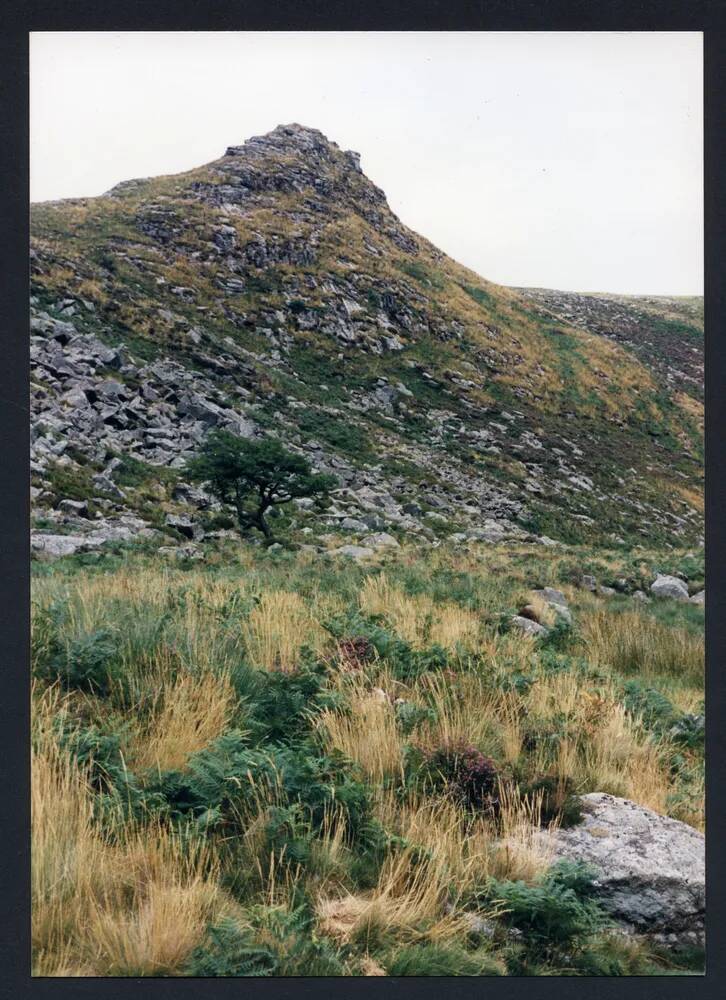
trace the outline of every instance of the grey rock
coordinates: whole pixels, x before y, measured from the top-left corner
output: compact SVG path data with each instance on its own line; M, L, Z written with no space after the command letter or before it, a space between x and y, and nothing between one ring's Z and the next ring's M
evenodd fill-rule
M564 595L561 591L550 587L545 587L538 590L534 590L533 593L546 603L558 616L568 623L572 623L572 615Z
M636 590L632 596L633 599L642 603L650 603L651 599L641 590Z
M44 554L51 557L60 557L73 554L83 549L86 543L86 537L82 535L59 535L44 533L32 533L31 538L31 551Z
M344 531L360 532L364 532L368 530L368 525L361 520L350 517L345 517L341 522L340 526Z
M120 499L124 499L126 495L124 491L108 476L103 473L98 473L91 478L94 485L99 491L107 493Z
M705 590L702 590L693 595L689 598L689 602L694 604L701 605L705 605Z
M617 920L638 933L675 935L686 940L703 939L705 904L705 852L703 835L686 824L654 812L631 801L604 793L591 793L581 797L586 816L582 824L556 833L555 856L586 862L598 869L596 888L598 902Z
M686 602L689 598L688 589L685 583L676 576L660 574L650 586L651 593L656 597L669 598Z
M551 605L555 605L566 608L568 606L566 598L562 592L554 588L549 587L545 587L539 590L535 590L532 592L538 596L547 603Z
M517 615L511 618L511 623L513 627L523 635L537 637L543 637L547 635L549 631L546 627L534 621L524 617Z
M192 519L183 515L179 515L167 514L165 521L166 525L173 528L185 537L191 540L201 540L204 536L204 532L200 525L192 521Z
M147 537L153 533L141 520L132 516L115 521L101 522L91 531L84 534L74 534L62 535L40 532L31 534L31 550L52 557L58 557L95 549L110 541L129 541L136 537Z
M597 586L597 593L599 596L608 597L613 596L617 593L613 588L602 585Z
M400 547L397 539L388 533L384 532L380 532L369 535L362 539L364 545L376 549L391 547L396 548Z
M333 554L351 558L357 561L373 556L375 554L373 548L355 545L345 545L333 550Z
M538 538L539 543L548 547L552 547L559 546L560 542L545 535L543 535Z
M79 501L68 499L62 499L58 505L58 509L66 513L74 515L79 517L88 518L89 515L87 502L83 501Z
M595 592L597 588L597 584L596 580L593 576L589 575L583 575L581 579L581 587L591 592Z
M202 560L204 557L203 552L196 546L192 544L187 545L173 546L164 546L157 549L158 553L163 556L175 560L181 560L186 559L196 561Z
M414 517L420 517L422 514L422 509L417 503L413 502L409 502L402 505L402 511L406 514L408 514Z
M218 502L209 494L200 488L184 483L179 483L173 488L172 495L173 499L196 507L203 510L216 508L220 506Z

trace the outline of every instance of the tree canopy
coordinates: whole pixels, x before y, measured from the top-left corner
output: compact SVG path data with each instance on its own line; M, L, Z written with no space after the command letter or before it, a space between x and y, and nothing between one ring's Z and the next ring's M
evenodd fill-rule
M209 433L196 456L187 463L187 472L194 480L208 484L211 491L221 502L235 506L240 531L255 527L268 539L272 539L272 532L264 515L271 507L287 503L296 498L324 496L338 483L334 476L313 472L306 457L288 452L276 438L244 439L227 430L216 430Z

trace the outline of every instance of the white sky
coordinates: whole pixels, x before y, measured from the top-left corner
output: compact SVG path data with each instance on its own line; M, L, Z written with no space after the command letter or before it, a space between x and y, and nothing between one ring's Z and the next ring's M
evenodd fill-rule
M461 262L495 282L584 291L678 294L702 294L702 35L696 32L572 33L311 32L307 33L127 32L72 32L31 34L31 199L100 195L120 180L179 172L218 158L227 146L291 121L318 128L345 149L360 151L363 171L382 188L402 221Z

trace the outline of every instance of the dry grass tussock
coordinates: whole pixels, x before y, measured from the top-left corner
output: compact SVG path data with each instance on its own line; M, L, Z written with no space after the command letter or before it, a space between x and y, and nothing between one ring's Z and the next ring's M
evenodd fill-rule
M228 726L236 707L236 696L228 676L224 674L203 673L199 675L183 674L164 684L159 694L158 705L149 725L136 734L135 744L130 750L130 764L139 769L154 767L161 771L182 769L189 756L202 749L223 733Z
M402 778L404 769L404 745L398 730L393 706L380 687L370 691L359 685L350 695L350 711L343 712L326 710L319 714L317 725L328 745L342 752L359 765L369 780L379 783L388 778Z
M668 747L656 744L637 719L633 719L616 699L612 685L604 685L598 694L590 691L576 675L564 673L541 677L529 691L526 704L529 715L539 719L544 728L550 723L553 729L557 726L564 733L555 751L540 750L536 768L543 773L553 772L563 781L569 776L579 792L604 791L631 799L664 814L671 786Z
M490 856L489 873L499 879L519 880L532 883L544 873L552 863L554 852L554 834L558 825L553 821L543 828L542 823L542 794L520 795L516 786L500 783L499 789L500 811L497 821L497 838Z
M367 946L391 934L400 941L425 939L439 941L455 938L465 934L468 924L466 915L447 906L446 868L437 857L421 859L416 848L409 847L388 855L383 864L376 886L366 895L347 894L341 897L320 897L317 910L321 930L344 941L354 941Z
M322 931L344 941L354 940L367 946L390 934L400 941L415 940L444 941L461 937L469 930L470 916L455 904L472 885L482 885L488 876L533 882L548 868L553 856L552 826L543 831L540 826L541 798L520 797L515 790L502 788L502 811L497 820L464 814L458 805L446 797L434 800L414 799L402 800L391 791L379 791L375 813L387 828L401 837L406 846L389 854L383 865L376 885L368 894L320 895L317 916Z
M410 597L391 583L385 574L367 577L360 592L359 599L361 608L365 613L384 616L399 636L417 648L437 644L447 649L453 649L459 646L470 649L475 648L480 638L481 624L477 615L455 604L437 602L425 595Z
M243 633L245 645L251 662L262 669L289 671L295 668L301 647L307 645L320 652L328 637L313 615L312 611L298 594L281 591L270 591L264 593L250 614Z
M481 884L489 875L529 881L544 873L551 860L553 823L544 829L541 822L542 795L521 795L515 786L501 782L499 788L500 808L496 817L468 813L450 797L422 798L415 795L402 799L390 790L381 790L376 800L376 814L382 824L409 843L421 846L437 864L441 875L455 896L460 895L473 883Z
M159 828L141 829L116 818L113 841L104 838L93 818L92 796L84 771L51 741L52 713L58 702L56 694L39 698L32 762L32 904L33 975L51 976L96 975L162 975L178 968L200 941L208 921L222 912L227 904L216 885L216 864L207 844Z
M600 610L582 617L582 629L589 657L598 666L609 667L621 673L635 673L647 677L669 675L698 684L702 683L704 667L704 637L691 634L686 629L663 625L650 616L633 611L614 614Z

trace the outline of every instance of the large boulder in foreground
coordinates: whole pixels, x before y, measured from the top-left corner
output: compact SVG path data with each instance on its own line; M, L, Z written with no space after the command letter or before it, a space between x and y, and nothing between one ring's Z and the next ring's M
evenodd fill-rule
M675 944L703 945L705 910L705 843L703 835L688 825L656 813L631 801L604 793L591 793L581 797L585 818L581 825L557 832L555 843L556 857L584 861L598 869L597 890L600 904L619 922L633 932L652 935L665 942Z

